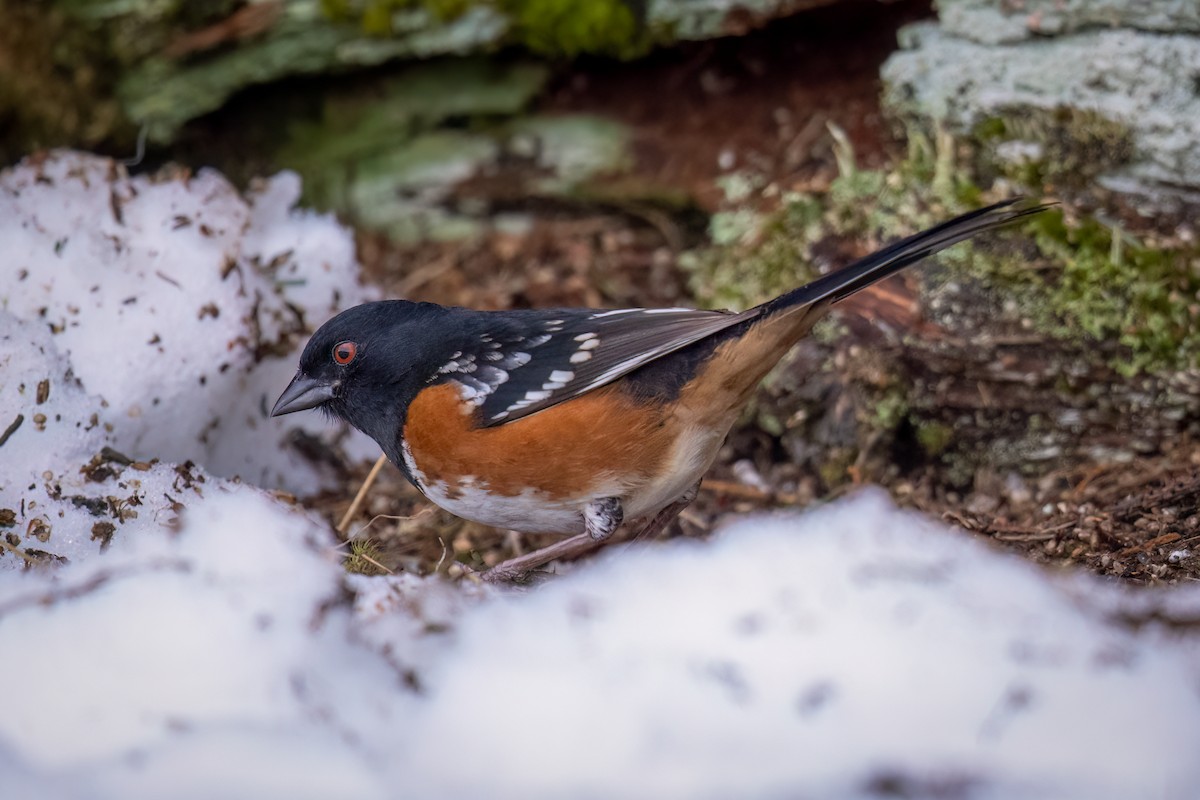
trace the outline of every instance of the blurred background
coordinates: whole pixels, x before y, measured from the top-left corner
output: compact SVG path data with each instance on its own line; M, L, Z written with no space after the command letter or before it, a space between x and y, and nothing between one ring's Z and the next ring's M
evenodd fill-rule
M863 483L881 483L897 498L1041 560L1151 582L1200 579L1200 446L1200 257L1194 217L1200 202L1200 5L1183 0L941 0L703 0L0 0L0 164L7 166L51 148L77 148L108 155L135 173L216 167L240 186L287 168L302 175L305 206L332 211L355 229L364 278L390 295L479 307L667 305L744 308L952 214L1017 193L1062 203L1019 228L964 246L851 300L773 373L728 444L714 475L675 533L699 535L729 511L809 503ZM379 530L371 560L425 570L442 557L441 535L461 560L493 563L519 547L511 538L433 512ZM406 514L423 506L396 473L362 512ZM342 465L346 489L316 501L336 517L363 476L360 466Z

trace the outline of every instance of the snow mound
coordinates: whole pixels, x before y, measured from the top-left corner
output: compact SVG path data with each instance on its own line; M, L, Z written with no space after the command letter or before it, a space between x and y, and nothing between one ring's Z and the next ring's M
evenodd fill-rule
M1194 754L1200 731L1195 632L1172 635L1136 596L1089 577L1058 583L1036 567L978 544L868 493L810 513L739 521L710 543L678 542L617 553L530 592L466 591L433 578L353 578L354 600L348 597L320 526L248 487L222 484L191 505L176 536L140 537L98 559L0 584L0 661L17 666L0 725L0 791L37 785L45 796L113 798L498 797L980 797L1063 798L1186 797L1200 777ZM1200 618L1200 593L1176 590L1170 613Z
M131 178L113 161L74 152L56 152L0 173L0 307L17 317L46 327L85 391L107 404L112 446L134 458L197 462L219 476L237 475L261 485L308 491L316 488L321 475L285 445L291 429L325 430L320 419L306 414L284 423L268 420L267 409L294 371L304 333L342 308L370 298L359 282L352 235L330 217L292 209L301 190L296 175L286 173L259 184L244 198L218 173ZM355 453L366 457L374 450L360 441Z
M40 774L47 785L86 786L95 797L384 797L380 783L369 764L379 753L355 739L400 727L398 677L381 657L348 643L348 611L339 605L341 573L324 527L248 487L223 483L186 511L179 535L141 536L99 558L50 572L32 572L0 585L0 659L19 668L21 689L7 700L0 724L0 760L15 763L18 775Z
M881 493L869 493L813 513L746 520L727 527L715 544L679 544L613 556L517 601L487 605L463 620L454 657L428 677L428 699L412 726L404 774L427 795L557 797L977 796L1106 798L1187 796L1200 779L1194 753L1200 738L1200 702L1195 669L1163 635L1137 633L1104 619L1029 563L995 552L913 514L897 511ZM1114 588L1088 578L1089 595L1125 596ZM445 769L448 754L471 769ZM1192 613L1200 612L1200 593L1190 593Z
M0 409L16 412L12 420L0 419L7 427L0 434L0 536L0 571L86 559L124 541L127 535L163 535L188 501L201 496L206 477L200 470L156 462L134 462L114 450L110 411L101 400L86 394L46 325L22 321L0 310Z

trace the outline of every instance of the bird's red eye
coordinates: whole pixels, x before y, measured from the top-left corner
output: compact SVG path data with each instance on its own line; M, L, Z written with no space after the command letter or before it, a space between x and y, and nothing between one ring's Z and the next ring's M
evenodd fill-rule
M333 349L333 358L335 362L341 365L349 364L355 358L357 351L357 346L355 342L351 341L344 341L337 344Z

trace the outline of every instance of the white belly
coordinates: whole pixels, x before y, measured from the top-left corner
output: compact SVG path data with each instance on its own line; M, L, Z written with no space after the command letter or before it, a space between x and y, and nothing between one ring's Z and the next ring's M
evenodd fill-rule
M576 498L556 500L533 490L527 490L516 496L506 496L488 492L472 477L466 477L453 488L441 482L427 485L422 481L421 489L431 501L459 517L495 527L530 533L549 533L572 534L585 532L582 511L591 498Z
M676 500L701 479L711 466L727 433L725 429L717 431L702 427L688 427L676 441L669 458L670 468L662 472L663 477L630 492L623 502L626 519L633 519L650 516Z
M417 466L405 445L403 454L408 467L425 496L440 507L460 517L490 526L530 533L555 533L570 535L585 532L583 511L592 500L615 496L621 498L625 522L651 516L673 502L699 481L715 459L728 430L690 424L676 440L665 469L660 471L661 478L629 485L613 479L596 487L592 493L576 497L555 498L534 489L528 489L517 495L505 495L492 492L476 477L466 476L452 486L440 481L430 482Z

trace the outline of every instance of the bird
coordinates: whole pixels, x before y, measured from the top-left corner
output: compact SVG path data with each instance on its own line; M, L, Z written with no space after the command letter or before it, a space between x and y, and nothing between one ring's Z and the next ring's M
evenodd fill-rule
M556 559L576 557L603 545L625 521L644 521L636 538L656 536L696 497L700 482L762 378L835 303L954 244L1045 210L1049 206L1012 198L940 223L748 310L737 312L671 308L570 308L485 311L398 299L369 302L344 310L318 328L303 349L297 372L270 412L273 417L316 408L366 433L429 501L462 518L519 532L561 534L559 541L492 567L481 576L488 581L514 581Z

